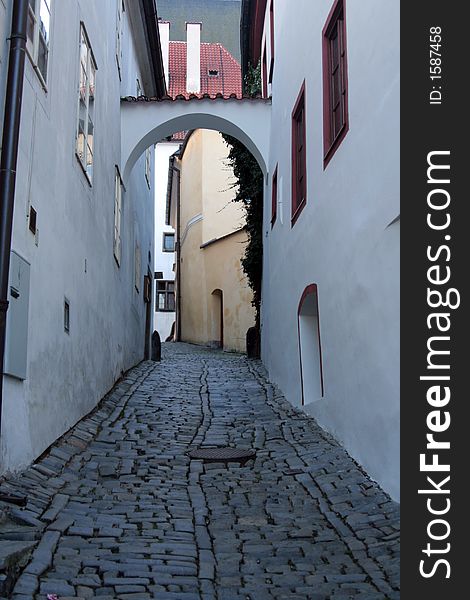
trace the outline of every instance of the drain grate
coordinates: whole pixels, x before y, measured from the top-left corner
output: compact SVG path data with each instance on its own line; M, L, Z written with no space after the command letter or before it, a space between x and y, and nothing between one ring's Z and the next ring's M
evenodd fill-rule
M237 462L243 465L250 459L254 459L256 455L256 451L229 447L218 447L216 448L198 448L190 451L188 454L191 459L200 459L207 463L214 462Z

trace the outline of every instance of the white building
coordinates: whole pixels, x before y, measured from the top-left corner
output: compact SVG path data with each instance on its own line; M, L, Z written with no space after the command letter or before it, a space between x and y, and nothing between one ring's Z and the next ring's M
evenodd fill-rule
M107 0L35 0L30 6L15 200L5 366L1 447L1 472L18 469L28 464L93 407L123 373L144 358L152 329L152 289L154 250L154 198L153 147L142 155L123 188L118 167L121 161L120 96L140 93L157 96L163 71L158 59L159 34L155 14L155 0ZM0 107L3 112L12 0L0 0Z
M244 0L242 4L242 65L262 63L264 95L272 98L272 118L264 226L264 262L262 324L262 355L272 380L278 384L291 403L301 406L333 434L382 486L397 499L399 492L399 58L399 4L390 0L296 0Z
M166 206L169 172L169 158L181 147L178 141L159 142L155 147L155 261L156 283L154 327L158 332L163 343L170 335L176 318L175 305L175 273L174 269L175 255L174 249L175 245L175 230L167 222Z

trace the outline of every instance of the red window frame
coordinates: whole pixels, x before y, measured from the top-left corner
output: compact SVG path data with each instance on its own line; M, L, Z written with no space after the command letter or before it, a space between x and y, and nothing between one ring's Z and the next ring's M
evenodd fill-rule
M268 82L272 83L273 74L274 66L275 47L274 30L274 0L271 0L270 7L270 39L271 57L269 75Z
M278 166L277 164L273 174L272 181L272 208L271 223L271 227L273 227L277 217L277 210L278 188Z
M268 96L268 79L267 66L266 49L266 45L264 45L262 61L262 90L263 98L267 98Z
M292 112L292 207L291 226L294 225L307 202L307 178L306 155L306 100L305 79L302 85Z
M345 9L346 0L335 0L329 14L322 32L323 78L323 118L324 140L324 169L329 162L349 130L348 101L347 54Z

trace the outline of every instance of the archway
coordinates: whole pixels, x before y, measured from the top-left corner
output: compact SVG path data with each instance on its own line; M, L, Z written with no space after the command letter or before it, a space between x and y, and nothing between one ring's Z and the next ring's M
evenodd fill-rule
M271 118L271 102L263 99L225 99L195 98L191 100L176 100L148 101L144 99L124 98L121 103L121 173L125 185L136 161L148 147L166 138L176 132L197 129L209 129L228 134L242 142L257 160L265 177L267 172Z
M302 393L302 405L318 400L324 396L324 389L321 344L320 333L318 299L318 290L316 284L311 284L305 288L299 303L298 312L298 324L299 346Z

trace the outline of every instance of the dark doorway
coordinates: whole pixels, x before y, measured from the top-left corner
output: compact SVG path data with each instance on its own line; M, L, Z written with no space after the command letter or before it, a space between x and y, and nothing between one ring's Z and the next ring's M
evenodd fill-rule
M211 309L209 326L211 329L211 346L218 348L223 348L224 342L223 304L223 292L219 289L215 289L211 295Z

